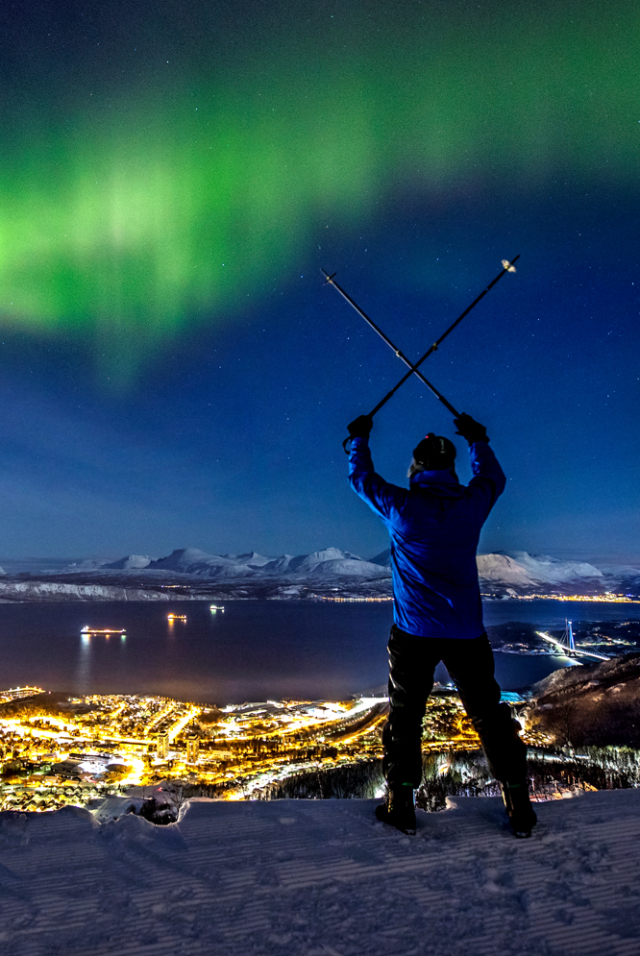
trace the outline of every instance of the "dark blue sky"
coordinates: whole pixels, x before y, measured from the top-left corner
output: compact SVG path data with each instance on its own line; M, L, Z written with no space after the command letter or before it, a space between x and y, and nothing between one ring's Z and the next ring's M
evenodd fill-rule
M318 3L311 15L298 4L278 2L267 13L255 4L117 4L109 16L101 3L7 4L4 13L3 140L0 288L0 443L0 555L7 556L161 554L185 545L215 552L302 553L332 544L368 558L386 547L385 530L346 487L345 423L371 409L403 372L403 366L332 289L322 287L321 267L327 268L409 357L418 357L498 272L501 259L521 255L516 275L507 275L425 365L423 371L455 406L484 422L510 481L481 541L484 550L523 550L603 562L640 562L636 474L639 448L638 89L628 56L629 30L639 24L635 6L618 2L598 19L589 3L532 5L550 15L519 23L520 4ZM379 473L402 484L413 446L430 429L453 437L451 418L418 381L410 381L377 416L371 444ZM210 115L207 128L191 126L198 111Z

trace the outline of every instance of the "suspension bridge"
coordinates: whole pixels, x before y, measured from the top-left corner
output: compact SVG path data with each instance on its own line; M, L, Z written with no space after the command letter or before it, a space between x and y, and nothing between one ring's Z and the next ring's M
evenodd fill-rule
M546 632L537 631L536 634L548 643L553 645L566 656L570 658L584 657L601 661L610 660L608 656L591 651L586 651L576 647L573 633L572 622L567 619L564 635L559 639L555 638Z

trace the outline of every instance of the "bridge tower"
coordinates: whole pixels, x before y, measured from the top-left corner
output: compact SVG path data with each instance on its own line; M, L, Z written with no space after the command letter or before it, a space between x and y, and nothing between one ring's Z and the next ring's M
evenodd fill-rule
M572 627L572 621L566 619L566 623L565 632L561 642L570 652L575 652L575 644L573 632Z

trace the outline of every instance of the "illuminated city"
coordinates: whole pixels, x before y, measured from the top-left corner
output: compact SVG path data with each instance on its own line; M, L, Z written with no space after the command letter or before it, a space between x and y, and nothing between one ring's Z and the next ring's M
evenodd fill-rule
M640 604L640 599L625 595L610 593L595 595L587 595L573 594L569 595L557 593L547 594L537 594L518 595L512 595L519 600L531 601L534 600L554 600L566 602L609 603L636 604Z
M94 798L135 785L154 785L167 778L205 785L224 799L243 799L277 780L310 769L328 769L381 757L380 730L388 709L386 697L360 697L345 701L273 701L220 708L159 697L100 695L75 697L25 686L0 692L0 751L2 759L1 809L55 810L66 804L85 805ZM480 745L456 695L444 691L431 697L424 726L425 750L473 749Z

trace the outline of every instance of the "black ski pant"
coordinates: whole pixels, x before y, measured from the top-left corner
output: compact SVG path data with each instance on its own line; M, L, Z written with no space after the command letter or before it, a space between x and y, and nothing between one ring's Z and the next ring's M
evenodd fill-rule
M522 782L526 780L526 747L517 734L518 726L512 718L509 706L500 702L501 690L494 677L495 664L492 650L486 633L475 639L428 638L411 635L393 625L389 641L389 692L390 712L382 734L384 752L383 769L389 786L409 784L415 789L420 786L422 779L422 725L427 699L433 687L435 667L442 661L458 691L464 707L480 738L492 776L500 782Z

